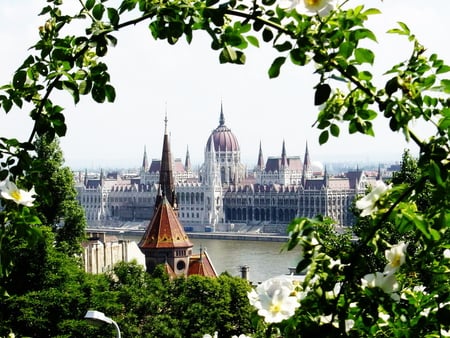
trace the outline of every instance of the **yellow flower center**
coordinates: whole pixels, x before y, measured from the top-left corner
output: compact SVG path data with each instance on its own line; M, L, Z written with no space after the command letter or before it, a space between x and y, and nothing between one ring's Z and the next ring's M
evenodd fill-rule
M280 303L275 303L277 304L272 304L270 307L270 312L275 313L277 313L281 311L281 308Z
M20 201L21 199L21 194L19 190L16 190L11 192L11 197L16 201Z
M399 267L401 264L401 255L397 255L399 254L395 255L394 256L391 262L391 266L395 267Z
M320 2L320 0L305 0L306 5L309 6L315 6L319 4Z

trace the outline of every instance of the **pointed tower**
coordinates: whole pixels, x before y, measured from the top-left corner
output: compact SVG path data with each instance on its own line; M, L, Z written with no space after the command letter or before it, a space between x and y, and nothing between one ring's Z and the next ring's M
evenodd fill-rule
M265 165L263 155L261 142L260 140L259 151L257 165L257 169L262 170L260 171L264 170Z
M306 143L305 154L303 164L302 181L306 181L306 179L308 179L312 178L312 174L313 174L312 170L312 165L309 153L308 145L307 141Z
M289 164L286 152L285 142L283 139L282 152L279 166L278 179L279 184L284 185L290 184L290 175Z
M286 152L285 144L285 140L283 140L282 148L281 161L281 168L287 168L288 166L288 162Z
M145 255L147 272L152 272L157 265L165 263L166 271L171 271L177 276L187 276L189 269L189 264L193 246L178 218L177 212L171 156L167 126L167 115L165 118L165 129L160 172L159 189L157 198L155 204L155 210L152 218L141 240L138 245L140 249Z
M325 188L329 188L329 175L327 171L327 167L325 165L324 172L324 179L323 177L324 182L323 184Z
M189 151L189 147L187 146L185 161L185 169L188 173L189 172L192 170L191 164Z
M142 166L141 168L143 172L147 172L149 168L149 164L146 148L146 146L144 146L144 152L143 157Z
M158 207L158 206L162 201L163 197L166 197L171 206L177 211L177 206L176 199L172 166L172 161L170 147L169 136L167 130L167 113L164 120L165 124L165 127L162 153L160 171L160 175L158 193L155 204L155 211Z

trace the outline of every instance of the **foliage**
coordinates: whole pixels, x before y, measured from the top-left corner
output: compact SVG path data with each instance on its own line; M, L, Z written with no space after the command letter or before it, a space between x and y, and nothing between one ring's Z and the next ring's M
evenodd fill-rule
M154 38L173 44L184 37L190 43L195 30L205 30L211 37L211 48L218 51L220 63L245 64L245 48L267 42L279 53L268 70L269 78L278 77L286 61L302 67L313 62L318 79L315 85L314 103L320 108L315 125L320 131L319 143L326 143L330 137L339 137L343 126L351 134L375 135L373 119L382 119L393 132L400 132L420 149L418 161L419 172L409 177L394 177L394 186L369 196L362 221L367 222L360 230L356 241L329 231L329 221L323 218L297 219L292 222L289 249L299 246L304 256L297 269L307 271L302 289L306 294L294 316L284 321L267 326L260 317L251 332L258 336L310 336L317 333L324 337L348 336L437 337L448 334L450 245L448 241L450 179L449 174L450 80L444 77L450 69L436 54L429 54L404 22L389 31L404 37L411 43L411 54L380 76L373 73L372 67L376 56L366 42L377 41L375 34L366 28L366 21L379 10L362 6L349 8L347 2L328 13L297 12L296 2L282 8L273 0L252 1L174 0L162 2L142 0L124 0L117 6L106 0L80 0L80 11L74 15L64 14L61 0L49 0L40 14L46 18L40 30L40 38L31 49L31 53L17 70L10 83L0 87L0 107L8 114L14 105L20 108L31 106L30 117L35 122L28 141L0 138L0 180L8 179L24 192L37 186L37 203L46 203L48 195L38 193L38 178L43 169L35 166L37 140L45 136L47 143L65 135L67 129L62 107L50 100L54 91L70 93L75 103L88 94L97 102L114 101L116 95L107 67L102 58L117 41L114 32L145 22ZM116 284L104 309L128 319L120 324L133 323L134 331L129 327L131 336L146 332L161 336L200 335L202 329L217 330L222 334L233 333L229 327L213 327L219 311L206 312L203 307L229 306L229 296L220 301L218 290L221 281L204 281L195 278L173 282L171 293L184 298L168 308L147 297L144 303L158 314L151 322L142 314L132 318L137 300L126 290L137 288L120 273L123 284ZM45 213L39 214L36 208L18 203L21 199L2 200L3 209L0 214L0 277L7 282L17 264L5 245L7 240L19 246L33 248L39 240L38 216L50 217ZM63 36L64 28L76 20L85 24L85 34ZM421 140L414 131L415 121L433 126L435 133ZM176 312L183 330L178 333L166 326ZM330 0L304 2L305 6L314 7L331 4ZM121 312L119 298L129 305L126 312ZM224 311L221 315L233 323L232 312ZM165 284L153 285L155 292L164 291ZM185 311L195 318L194 323L183 317ZM182 308L188 299L193 301L192 308ZM408 243L393 242L394 234ZM92 296L93 304L102 304L96 296ZM365 260L364 253L372 253L372 259ZM232 329L248 329L244 325Z
M67 167L63 167L64 161L62 152L59 146L58 139L52 139L46 134L37 139L35 144L37 157L30 170L35 184L36 193L40 196L37 207L41 221L52 228L57 233L56 240L58 247L70 254L79 254L81 251L81 242L85 237L85 233L86 221L83 209L76 199L77 194L74 185L75 181L71 170Z

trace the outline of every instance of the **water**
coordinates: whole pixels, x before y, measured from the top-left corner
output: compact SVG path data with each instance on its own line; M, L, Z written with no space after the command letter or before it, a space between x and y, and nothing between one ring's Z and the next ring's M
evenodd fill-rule
M299 260L299 251L295 249L292 251L280 251L284 243L279 242L231 240L201 239L190 238L194 245L194 253L198 253L201 247L206 250L211 259L218 274L226 271L233 276L241 276L240 267L246 265L249 267L248 279L255 283L262 281L275 276L289 273L289 268L296 266ZM141 237L130 237L128 238L124 236L124 239L129 239L138 242Z

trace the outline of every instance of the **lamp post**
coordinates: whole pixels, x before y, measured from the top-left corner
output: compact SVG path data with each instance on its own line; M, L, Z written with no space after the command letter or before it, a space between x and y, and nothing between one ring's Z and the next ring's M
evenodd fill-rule
M101 322L114 325L116 329L117 333L117 338L121 338L121 335L120 330L118 325L115 321L108 317L103 313L98 311L92 310L90 310L86 313L84 318L88 320L94 324L99 324L97 323Z

